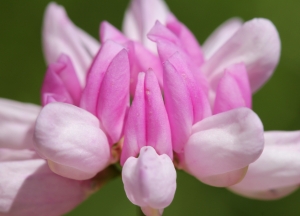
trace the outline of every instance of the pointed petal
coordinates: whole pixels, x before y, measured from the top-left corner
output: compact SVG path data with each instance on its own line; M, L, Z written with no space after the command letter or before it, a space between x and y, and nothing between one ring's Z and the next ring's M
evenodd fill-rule
M254 112L247 108L239 108L233 110L218 114L205 119L193 126L193 134L189 139L185 147L185 160L187 170L200 180L205 179L210 176L214 176L227 173L231 176L230 172L239 170L246 167L260 156L264 146L263 127L261 122L257 115ZM212 181L210 184L214 186L230 186L228 185L214 185ZM227 178L229 177L223 174L222 178ZM233 184L238 182L236 182L224 182ZM238 173L241 177L242 172ZM238 177L236 180L240 180Z
M52 171L62 176L78 180L88 179L91 178L106 167L110 158L109 145L106 136L100 128L100 124L97 118L88 112L72 105L63 103L51 103L43 108L37 119L35 130L35 137L36 143L35 147L38 153L46 159L48 159L49 166Z
M77 181L61 177L52 172L48 167L45 160L39 159L35 160L0 162L0 215L13 216L36 215L42 215L49 216L62 215L75 207L85 199L89 190L89 186L88 182Z
M169 10L165 2L161 0L143 1L145 0L132 0L125 14L123 25L123 31L127 37L133 40L139 41L149 49L154 52L156 52L156 48L155 44L148 39L146 35L153 26L158 19L162 24L165 24Z
M248 74L252 93L258 89L269 79L278 63L280 54L280 41L278 33L273 23L266 19L261 18L259 19L254 19L245 23L204 65L202 69L208 78L211 86L214 90L216 88L220 78L220 75L225 68L233 64L242 62L245 64Z
M153 71L149 69L146 74L145 83L145 90L146 112L146 122L147 146L152 146L156 150L159 155L163 154L167 154L172 160L173 156L173 152L172 147L170 126L168 118L161 93L157 80Z
M248 172L243 180L239 183L230 188L232 190L237 193L247 197L259 199L277 199L288 195L299 187L300 180L300 162L299 158L300 146L300 131L287 132L281 131L271 131L269 132L265 132L265 147L263 152L259 159L249 166Z
M177 73L176 69L172 65L170 62L166 61L164 65L164 94L165 104L169 119L170 123L171 130L172 136L173 150L178 153L183 151L183 147L191 133L192 126L193 122L193 108L191 99L187 88L181 75Z
M80 106L93 114L96 115L96 107L97 105L99 92L104 75L106 72L108 67L112 60L123 48L124 47L112 41L106 41L102 46L94 60L88 74L87 81L87 83L83 91L82 96L80 103Z
M145 73L141 72L138 76L138 81L135 93L132 104L129 110L127 119L125 124L124 133L124 142L121 157L121 165L124 165L125 161L130 157L135 157L139 154L140 148L146 145L146 139L145 116L145 94L144 87L145 77Z
M130 72L129 62L128 55L127 51L124 49L118 53L111 62L104 76L101 86L99 94L97 110L97 115L106 133L109 136L111 145L119 141L123 128L124 120L126 111L129 104L129 94Z
M214 53L220 49L224 43L234 35L239 28L243 25L243 21L241 19L237 18L231 18L220 25L206 40L203 44L202 47L205 57L206 60L209 60Z
M236 64L231 66L225 70L223 75L219 82L217 89L216 94L214 105L214 114L231 110L232 109L242 107L246 107L251 108L252 96L247 72L245 67L243 63L239 63L241 64Z
M44 53L47 63L47 64L54 63L62 53L67 54L71 59L74 64L75 69L77 73L81 86L84 86L86 77L87 70L91 63L94 55L95 50L98 50L100 46L98 43L84 32L74 25L68 17L63 7L58 5L55 3L50 3L47 7L44 17L43 32L43 45ZM91 50L94 53L90 53Z
M102 21L100 27L100 37L101 43L103 43L107 41L107 40L111 40L118 43L122 44L128 42L129 40L116 28L108 22L106 21Z
M125 191L128 198L133 204L141 206L141 207L148 206L155 209L162 209L168 206L172 201L175 193L176 187L176 171L173 164L171 159L165 154L159 156L152 147L146 146L141 149L140 153L139 158L130 157L125 163L122 172L122 178L124 185Z
M32 148L34 142L33 137L33 128L37 117L40 111L40 107L36 105L23 103L18 102L0 98L0 148L23 149L28 148Z

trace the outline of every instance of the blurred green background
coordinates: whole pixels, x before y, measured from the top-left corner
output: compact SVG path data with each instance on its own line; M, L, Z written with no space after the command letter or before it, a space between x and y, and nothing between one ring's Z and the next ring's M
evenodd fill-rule
M282 42L282 53L279 65L270 81L254 96L254 109L262 119L266 130L295 130L300 129L300 36L300 0L209 0L168 0L168 4L173 13L193 31L201 43L220 23L233 16L238 16L246 20L256 17L264 17L269 19L277 26ZM0 8L0 97L9 98L15 100L40 104L39 92L46 67L44 61L41 46L41 29L44 10L49 0L15 0L5 1L1 0ZM178 172L178 185L174 201L165 211L166 216L198 215L205 216L238 216L242 215L249 216L265 216L269 215L278 216L300 216L300 190L289 196L278 201L256 201L240 197L226 190L207 186L201 183L194 178L182 172ZM58 0L57 3L64 5L71 19L79 26L98 39L98 29L100 21L106 20L120 28L124 11L129 1L119 0L100 0L96 1L88 0ZM128 215L136 215L136 208L127 199L120 179L116 179L108 184L102 189L67 215L71 216L84 215L106 215L111 216Z

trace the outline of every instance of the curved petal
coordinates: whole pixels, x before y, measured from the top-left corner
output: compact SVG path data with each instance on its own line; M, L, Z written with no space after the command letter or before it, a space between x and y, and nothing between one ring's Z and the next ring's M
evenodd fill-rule
M124 185L125 191L128 198L133 204L138 205L142 207L150 207L154 209L162 209L168 206L172 201L175 193L176 187L176 171L173 164L172 160L168 156L164 154L159 156L152 147L146 146L141 149L140 153L139 158L130 157L125 163L122 172L122 178Z
M45 160L39 159L33 160L0 162L0 215L7 216L41 215L50 216L62 215L72 209L80 203L85 200L90 189L89 182L76 181L59 176L52 172L48 167Z
M113 58L103 78L100 89L98 98L97 115L105 132L109 136L109 140L111 145L118 142L121 137L121 134L123 130L124 120L126 111L129 106L129 93L130 75L130 71L128 55L127 51L123 49Z
M213 182L207 182L206 179L211 176L219 175L223 178L228 178L228 175L220 175L227 173L231 175L238 170L245 168L259 157L264 147L263 126L259 118L254 112L247 108L240 108L211 116L201 121L193 126L193 133L185 146L185 163L188 171L200 180L204 179L205 182L214 186L230 186L226 184L236 184L240 179L236 178L236 182L228 181L229 182L220 181L223 185L214 185ZM244 173L242 171L238 173L242 178Z
M9 100L0 98L0 148L23 149L32 148L34 142L33 137L33 128L37 117L40 111L40 107L36 105L23 103Z
M245 64L248 74L252 93L258 89L269 79L278 63L280 55L280 39L277 31L273 23L266 19L261 18L259 19L254 19L245 23L229 40L227 40L225 44L206 62L202 68L203 71L206 75L212 88L215 90L224 69L233 64L242 62Z
M69 55L71 59L74 64L75 69L77 73L78 78L82 87L85 85L86 74L94 56L98 50L100 46L98 42L82 30L75 26L68 17L63 7L58 5L55 3L49 3L45 12L44 18L43 31L43 45L44 53L47 64L54 63L62 53Z
M107 40L111 40L115 42L123 44L129 41L120 31L108 22L106 21L102 21L100 25L100 37L101 43L103 43L107 41Z
M263 152L259 159L249 166L249 169L244 179L239 183L231 187L230 189L244 196L259 199L277 199L288 195L299 187L300 180L300 161L299 157L300 147L300 131L287 132L281 131L272 131L270 132L265 132L265 147Z
M78 180L88 179L91 178L107 166L110 158L110 154L109 145L106 136L100 128L100 124L97 118L88 112L72 105L63 103L51 103L43 108L37 119L35 130L35 138L36 142L35 147L38 153L48 161L49 166L52 171L62 176Z
M131 156L135 157L139 154L140 148L146 145L145 110L145 90L144 92L145 73L141 72L143 73L139 73L138 78L137 86L135 92L135 93L131 107L129 109L127 118L124 129L124 142L121 155L120 161L123 166L125 162Z
M239 63L241 64L236 64L226 68L222 77L219 82L216 93L214 104L214 114L231 110L232 109L242 107L246 107L251 108L252 96L250 86L246 69L243 63Z
M159 155L164 154L168 155L172 160L173 154L171 136L170 126L167 114L161 93L157 80L156 76L152 70L148 70L146 74L145 81L145 94L146 124L147 146L152 146L156 150Z
M165 24L169 10L166 4L163 0L153 0L149 1L139 0L132 0L125 14L123 24L123 31L127 37L133 40L141 42L149 49L154 52L156 52L156 48L155 44L148 39L146 35L153 26L158 19L162 24Z
M218 49L229 39L230 39L243 24L242 20L238 18L231 18L220 25L206 40L203 44L202 47L205 57L206 60L209 60Z

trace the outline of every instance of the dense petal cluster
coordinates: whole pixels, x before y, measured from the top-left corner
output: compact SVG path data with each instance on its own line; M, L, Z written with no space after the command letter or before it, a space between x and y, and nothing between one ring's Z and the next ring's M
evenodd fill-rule
M176 168L184 170L206 184L219 187L227 187L234 192L251 198L274 199L287 195L298 187L300 174L297 154L299 150L299 132L264 132L263 125L259 118L252 110L252 93L258 90L269 78L278 64L281 46L277 30L269 20L260 18L244 22L234 18L221 25L201 46L190 30L173 15L162 0L132 0L125 14L123 28L124 34L106 21L100 24L100 43L70 21L63 7L51 2L46 9L43 30L43 48L48 66L41 91L41 107L0 99L0 192L0 215L60 215L70 210L87 197L94 189L93 184L101 185L113 175L103 175L110 166L119 163L122 167L122 178L126 195L131 202L140 207L146 215L161 215L164 209L172 203L176 188Z

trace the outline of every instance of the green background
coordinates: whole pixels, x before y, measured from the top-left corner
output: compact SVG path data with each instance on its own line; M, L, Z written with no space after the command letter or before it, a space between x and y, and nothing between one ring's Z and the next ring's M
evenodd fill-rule
M300 129L300 84L300 39L300 0L210 0L168 0L168 4L173 13L193 31L201 43L220 23L233 16L238 16L246 20L256 17L264 17L269 19L277 26L282 42L282 52L279 65L270 81L254 96L254 109L262 119L266 130L295 130ZM49 0L14 0L6 1L0 1L0 97L39 104L39 92L46 67L41 49L41 29L44 10ZM207 186L201 183L194 178L182 172L178 172L178 185L174 201L165 211L165 215L179 216L184 215L219 216L228 215L233 216L244 215L248 216L267 215L279 216L283 215L287 216L300 215L300 190L285 198L278 201L256 201L240 197L226 190ZM79 26L98 39L98 29L100 21L107 20L120 29L124 12L129 0L100 0L96 1L88 0L58 0L57 3L64 5L71 19ZM102 189L67 215L71 216L82 215L126 215L135 215L136 209L127 199L123 189L121 179L116 179L108 184Z

